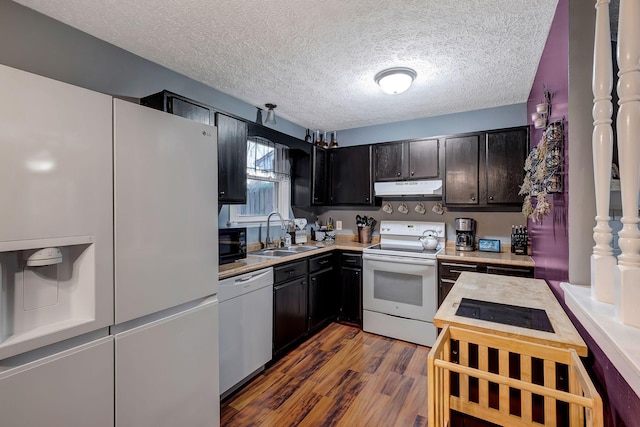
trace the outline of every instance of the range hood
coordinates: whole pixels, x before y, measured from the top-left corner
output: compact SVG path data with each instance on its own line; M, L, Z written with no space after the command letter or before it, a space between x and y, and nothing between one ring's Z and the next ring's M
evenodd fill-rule
M442 180L420 180L416 181L406 181L384 182L376 182L374 185L375 196L379 197L388 196L396 197L401 196L413 196L420 195L424 196L437 195L442 195Z

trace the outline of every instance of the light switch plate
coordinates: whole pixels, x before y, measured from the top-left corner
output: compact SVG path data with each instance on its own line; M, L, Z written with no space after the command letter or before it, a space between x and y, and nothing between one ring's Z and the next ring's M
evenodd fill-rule
M338 220L336 220L336 230L342 230L342 221Z

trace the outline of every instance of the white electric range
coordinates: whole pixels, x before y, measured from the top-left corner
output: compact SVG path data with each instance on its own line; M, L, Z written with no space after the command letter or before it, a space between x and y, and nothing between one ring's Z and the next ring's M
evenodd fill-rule
M446 223L433 222L382 221L380 227L381 243L363 250L363 330L370 332L427 346L431 346L436 342L437 331L432 322L437 309L437 285L436 256L443 249L446 242ZM437 249L425 250L420 239L430 231L438 240Z

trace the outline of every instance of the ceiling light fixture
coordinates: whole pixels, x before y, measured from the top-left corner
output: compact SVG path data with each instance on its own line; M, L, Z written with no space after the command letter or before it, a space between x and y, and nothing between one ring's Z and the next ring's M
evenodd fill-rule
M277 106L277 105L269 103L264 106L268 109L267 116L264 123L266 124L275 125L276 123L275 113L274 110Z
M417 73L413 69L405 67L395 67L393 68L386 69L376 74L374 78L375 82L380 86L383 91L389 94L398 94L404 92L409 88L416 77Z

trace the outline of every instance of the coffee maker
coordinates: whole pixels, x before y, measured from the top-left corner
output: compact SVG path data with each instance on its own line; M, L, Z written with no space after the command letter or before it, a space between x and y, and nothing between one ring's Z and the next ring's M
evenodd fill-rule
M456 251L471 251L475 250L475 220L471 218L455 218L456 238Z

